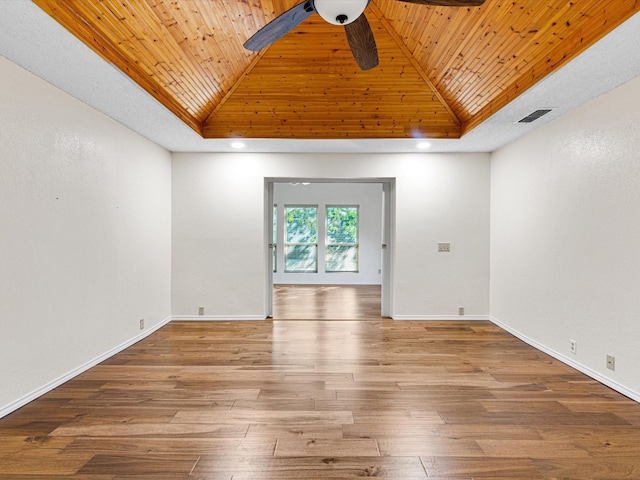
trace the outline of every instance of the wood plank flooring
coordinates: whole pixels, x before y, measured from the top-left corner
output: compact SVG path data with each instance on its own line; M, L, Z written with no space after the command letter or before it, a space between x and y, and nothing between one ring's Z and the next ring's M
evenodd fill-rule
M640 405L527 345L488 322L402 322L379 318L375 320L280 320L253 322L174 322L131 347L17 411L0 420L0 479L168 479L244 480L249 479L348 479L370 477L407 480L426 479L640 479Z
M352 320L379 319L381 312L381 285L288 285L281 284L273 286L273 319L348 319Z

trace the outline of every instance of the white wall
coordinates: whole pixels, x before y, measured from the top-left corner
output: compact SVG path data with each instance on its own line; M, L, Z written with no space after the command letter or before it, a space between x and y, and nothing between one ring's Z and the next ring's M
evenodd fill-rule
M382 232L382 183L316 183L304 184L299 182L295 184L274 182L274 202L278 209L278 270L273 276L273 283L279 284L380 284ZM318 273L288 273L284 272L284 208L289 205L293 206L306 205L318 206L319 237L323 238L326 205L359 206L359 269L358 273L342 272L325 273L323 266L324 252L324 242L320 241L318 247Z
M577 365L640 400L640 305L638 301L640 284L640 77L498 151L491 158L491 314L498 321L551 352ZM607 353L616 357L616 371L612 372L604 367ZM570 339L577 340L577 355L569 352Z
M139 335L139 320L144 318L148 330L170 316L170 153L135 134L0 56L0 416L36 391Z
M468 316L488 316L489 280L489 156L485 154L381 154L377 155L275 154L201 154L181 153L173 156L172 181L173 214L172 313L179 316L197 316L199 306L205 307L205 316L225 318L261 318L265 313L266 274L264 212L264 178L396 178L396 235L393 265L394 300L392 306L394 317L400 318L457 316L458 306L464 306ZM451 254L437 253L437 242L451 242Z

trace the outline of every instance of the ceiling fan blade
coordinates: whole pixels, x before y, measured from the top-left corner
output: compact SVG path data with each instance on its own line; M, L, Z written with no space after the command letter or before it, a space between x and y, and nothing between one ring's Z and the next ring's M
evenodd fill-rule
M350 47L354 57L359 66L363 70L368 70L377 66L379 62L377 49L375 39L369 23L363 13L352 23L345 25L345 30Z
M472 7L481 6L486 0L397 0L402 2L424 5L438 6L461 7Z
M286 11L260 29L243 44L244 48L253 51L258 51L269 45L288 33L309 17L315 10L312 0L308 0L297 5Z

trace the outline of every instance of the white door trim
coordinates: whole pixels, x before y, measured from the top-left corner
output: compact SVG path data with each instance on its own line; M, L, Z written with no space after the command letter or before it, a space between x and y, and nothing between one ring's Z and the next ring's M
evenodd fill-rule
M265 318L271 317L273 313L273 254L272 250L274 242L273 236L273 195L274 183L301 183L305 182L314 183L381 183L383 188L383 230L382 235L384 248L381 244L382 266L381 305L381 316L393 318L393 265L395 241L395 178L290 178L266 177L264 181L264 246L265 268Z

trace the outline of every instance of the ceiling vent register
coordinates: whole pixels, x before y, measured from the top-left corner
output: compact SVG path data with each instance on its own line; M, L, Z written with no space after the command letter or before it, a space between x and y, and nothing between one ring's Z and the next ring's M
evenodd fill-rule
M552 109L540 109L533 112L527 116L521 119L518 123L531 123L552 111Z

